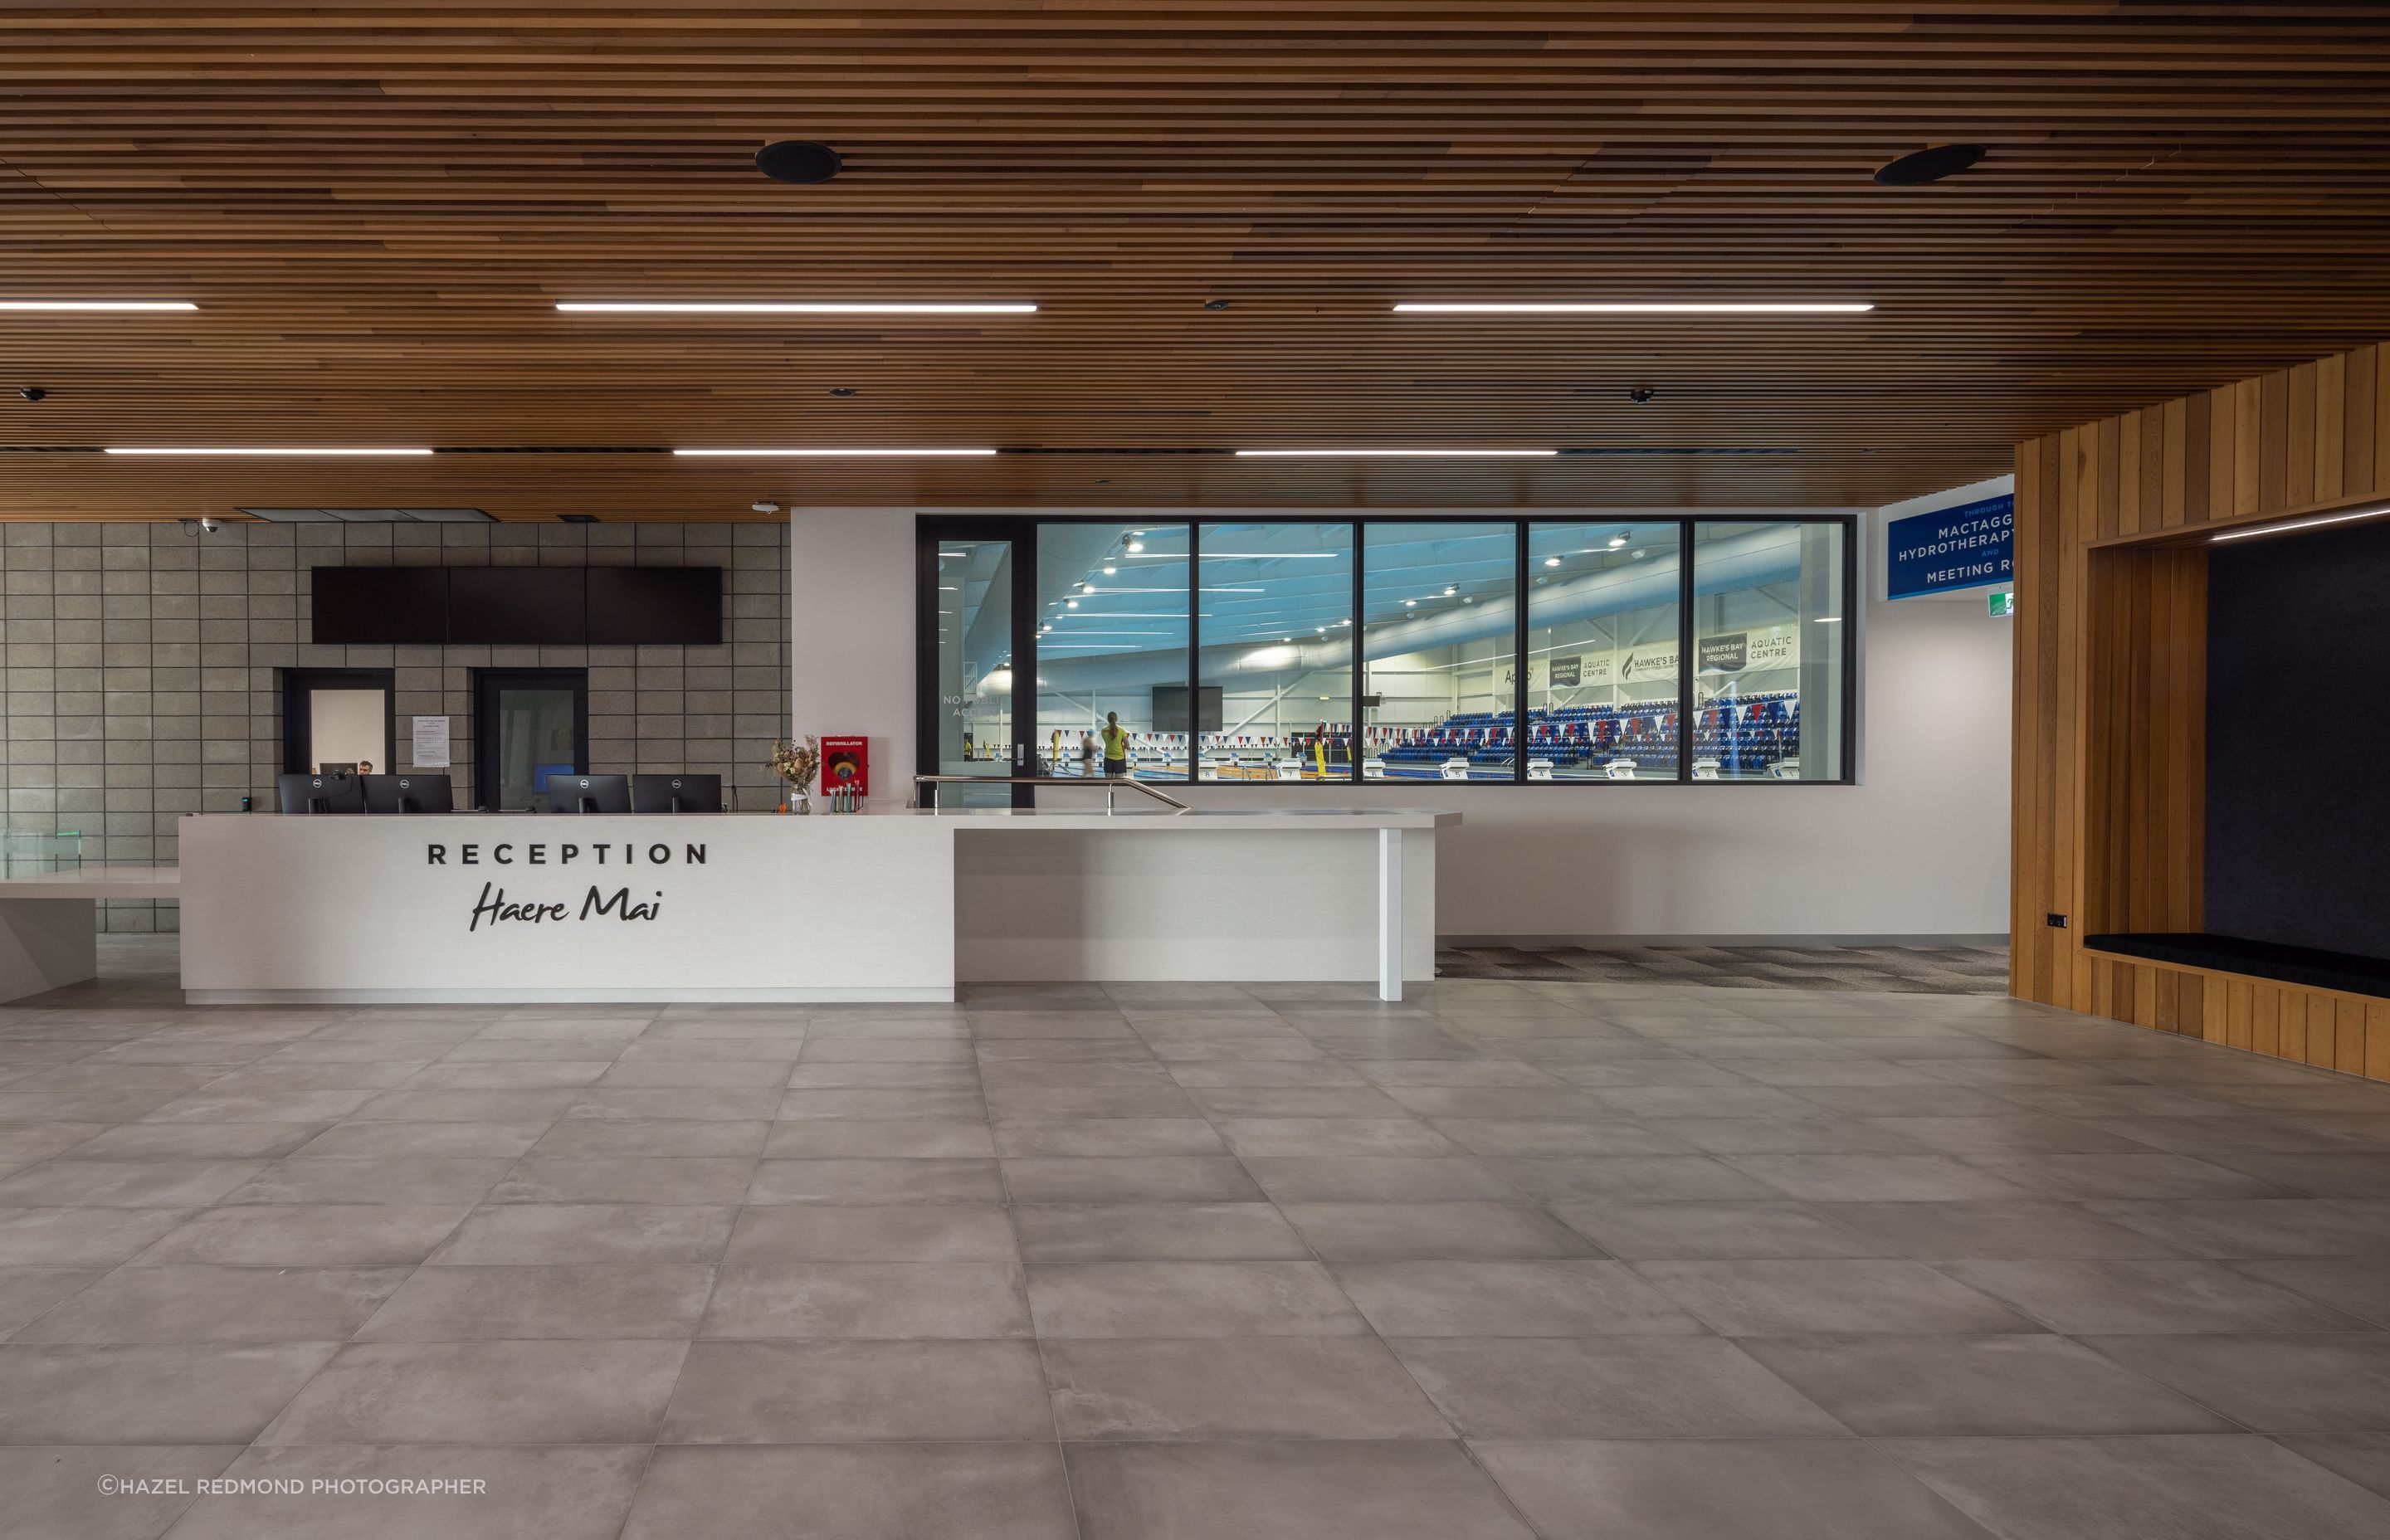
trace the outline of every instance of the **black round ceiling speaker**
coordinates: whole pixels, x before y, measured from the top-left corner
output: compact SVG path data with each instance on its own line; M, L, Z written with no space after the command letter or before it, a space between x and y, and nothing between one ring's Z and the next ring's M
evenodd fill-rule
M832 179L842 169L842 158L829 146L815 142L791 140L770 143L755 152L755 165L764 174L774 179L795 184L817 184Z
M1877 170L1873 179L1879 184L1895 186L1910 186L1934 182L1965 171L1985 158L1987 152L1985 146L1971 144L1949 144L1928 148L1896 159Z

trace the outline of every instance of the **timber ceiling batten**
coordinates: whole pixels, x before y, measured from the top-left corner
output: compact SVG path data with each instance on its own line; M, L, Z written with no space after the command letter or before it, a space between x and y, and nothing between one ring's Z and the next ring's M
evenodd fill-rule
M356 464L32 453L0 456L0 518L161 518L271 507L482 507L500 519L742 517L751 504L1523 507L1870 504L1999 472L2015 442L2390 335L2390 8L2380 5L1566 3L784 5L53 5L0 11L0 299L188 299L195 314L0 314L0 446L439 444L488 450ZM1871 302L1866 314L1395 314L1403 301ZM1034 315L559 314L559 302L1035 303ZM890 456L792 463L538 448L706 445L1005 446L953 463ZM1548 458L1235 456L1223 448L1561 445ZM758 173L756 151L778 140L819 141L841 159L835 180L794 186ZM1985 146L1979 164L1919 187L1877 186L1887 162L1949 143Z

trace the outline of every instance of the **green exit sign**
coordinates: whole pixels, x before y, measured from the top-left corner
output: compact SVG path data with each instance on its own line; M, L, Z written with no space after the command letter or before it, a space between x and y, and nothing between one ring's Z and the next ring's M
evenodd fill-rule
M2013 616L2016 611L2015 594L2011 591L1994 591L1987 596L1988 611L1990 616L1997 618Z

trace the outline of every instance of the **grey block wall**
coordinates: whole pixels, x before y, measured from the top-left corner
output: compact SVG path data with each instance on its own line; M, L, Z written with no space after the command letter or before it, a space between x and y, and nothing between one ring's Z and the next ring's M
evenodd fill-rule
M771 741L790 731L790 533L787 523L494 524L235 524L209 536L177 523L0 523L0 785L8 833L81 830L86 863L173 862L177 818L195 811L238 811L244 794L270 813L282 764L280 670L292 667L372 667L395 671L398 769L408 765L407 720L416 714L449 716L458 800L469 799L473 755L471 670L482 667L587 667L593 771L719 773L739 808L774 806L778 784L765 764ZM389 565L711 565L725 568L726 643L719 647L546 648L315 646L309 641L314 566ZM173 930L173 905L109 904L109 930Z

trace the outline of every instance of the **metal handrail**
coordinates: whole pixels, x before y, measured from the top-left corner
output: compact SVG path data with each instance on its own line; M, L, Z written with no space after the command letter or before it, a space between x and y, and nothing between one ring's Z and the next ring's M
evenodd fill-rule
M1099 782L1085 778L1047 776L988 776L959 775L918 775L913 777L916 789L915 800L919 804L920 786L947 784L1066 786L1080 787L1101 784L1106 791L1106 815L1116 813L1116 791L1124 786L1167 804L1179 815L1193 811L1191 806L1147 784L1131 778L1105 778ZM933 814L942 811L938 799L932 794L930 806Z

